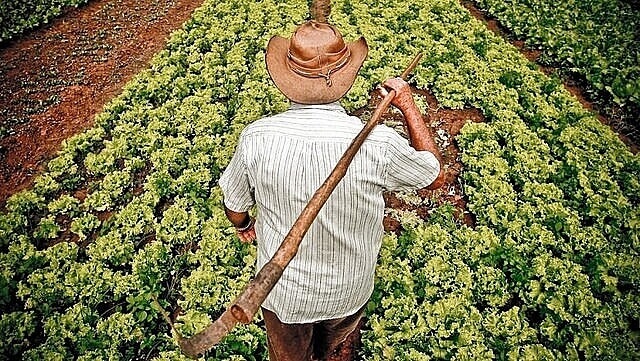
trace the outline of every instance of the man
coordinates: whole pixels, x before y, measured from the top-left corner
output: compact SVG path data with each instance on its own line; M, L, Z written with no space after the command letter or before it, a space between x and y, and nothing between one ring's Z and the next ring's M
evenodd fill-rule
M263 304L263 314L267 331L270 361L323 359L355 329L373 289L375 265L383 234L384 190L413 190L425 187L437 188L442 182L438 151L429 128L424 123L406 82L396 77L385 82L384 86L397 92L392 104L403 111L412 145L390 128L380 125L373 130L358 152L346 173L311 226L295 256ZM298 216L316 190L326 178L363 125L358 118L349 116L337 102L351 87L368 51L364 38L346 45L337 29L329 24L308 21L297 28L291 38L274 37L269 42L266 55L267 68L274 83L292 103L289 111L251 123L242 133L234 156L220 180L227 216L237 229L239 238L244 242L258 241L258 271L273 255ZM255 204L258 210L255 225L248 212Z

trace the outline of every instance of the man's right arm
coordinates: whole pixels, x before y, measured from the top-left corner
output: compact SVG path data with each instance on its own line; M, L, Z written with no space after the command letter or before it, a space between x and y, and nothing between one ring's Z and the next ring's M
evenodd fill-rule
M233 157L218 181L224 196L224 204L225 214L229 220L234 226L241 241L247 243L251 242L256 238L254 226L254 221L245 210L253 206L255 202L253 198L251 185L249 181L248 170L243 159L242 136ZM235 209L240 211L233 211Z
M392 78L384 82L384 86L395 91L396 95L391 103L398 108L404 116L408 131L410 143L413 148L419 151L429 151L434 155L440 164L440 171L436 179L430 185L425 188L430 189L436 189L442 186L444 182L444 175L442 157L440 152L434 140L433 132L425 123L419 110L414 100L410 89L406 81L400 78Z

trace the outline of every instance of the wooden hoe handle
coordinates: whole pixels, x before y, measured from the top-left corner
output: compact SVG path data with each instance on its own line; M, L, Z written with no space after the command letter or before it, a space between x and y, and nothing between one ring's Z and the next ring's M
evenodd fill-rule
M221 341L224 336L239 322L250 323L259 308L281 276L285 268L297 253L301 241L319 212L337 185L346 173L347 169L354 157L369 134L375 127L395 96L395 91L390 90L377 107L371 118L352 142L328 177L314 194L295 222L291 229L270 261L262 268L228 309L214 322L202 331L190 338L184 338L177 334L178 342L184 354L191 358L195 358ZM402 74L405 79L417 65L422 55L418 54Z

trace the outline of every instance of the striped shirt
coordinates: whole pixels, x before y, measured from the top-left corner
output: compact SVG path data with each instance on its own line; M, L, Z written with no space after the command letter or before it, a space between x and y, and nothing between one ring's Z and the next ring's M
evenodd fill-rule
M367 302L373 290L375 265L383 234L384 201L382 195L383 190L414 190L428 186L439 174L439 164L432 152L416 151L407 141L389 127L380 124L371 133L353 160L346 173L314 221L300 246L298 253L285 270L283 275L263 304L265 308L275 313L284 323L308 323L321 320L345 317L354 313ZM359 118L348 115L338 103L322 105L305 105L293 104L287 112L253 122L242 131L235 154L219 181L227 208L237 212L246 212L255 204L257 208L256 228L258 253L257 270L269 261L301 212L317 189L325 180L353 139L364 126Z

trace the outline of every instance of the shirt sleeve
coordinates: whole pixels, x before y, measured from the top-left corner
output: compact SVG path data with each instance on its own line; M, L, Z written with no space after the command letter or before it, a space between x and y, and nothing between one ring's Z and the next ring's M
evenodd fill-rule
M437 177L440 171L440 164L434 154L428 151L418 151L409 145L409 142L394 131L391 131L389 139L389 147L387 153L388 166L387 164L386 185L387 189L393 191L411 191L425 187L431 184Z
M227 208L236 212L246 212L253 206L255 202L253 198L253 189L249 181L248 170L244 158L243 138L241 137L233 157L220 178L218 183L222 190L224 197L224 203Z

